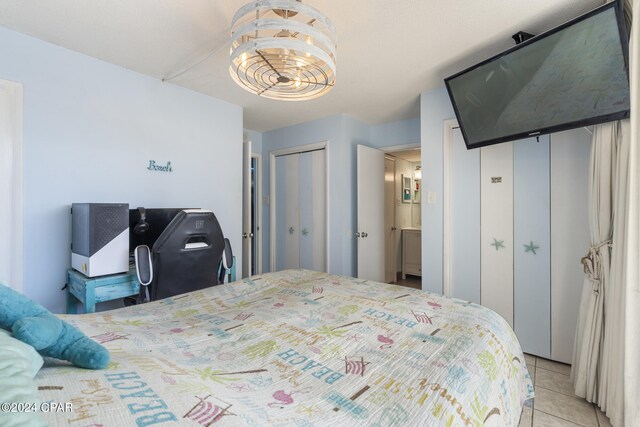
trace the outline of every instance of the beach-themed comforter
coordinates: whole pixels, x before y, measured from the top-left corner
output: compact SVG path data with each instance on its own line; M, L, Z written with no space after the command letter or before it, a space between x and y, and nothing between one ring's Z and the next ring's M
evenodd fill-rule
M110 349L112 360L107 370L92 371L49 360L36 378L43 402L72 403L72 411L49 412L43 416L50 425L71 426L241 425L312 426L463 426L517 426L523 401L533 396L533 388L520 345L506 321L494 312L478 305L402 287L308 271L286 270L142 305L102 313L61 316Z

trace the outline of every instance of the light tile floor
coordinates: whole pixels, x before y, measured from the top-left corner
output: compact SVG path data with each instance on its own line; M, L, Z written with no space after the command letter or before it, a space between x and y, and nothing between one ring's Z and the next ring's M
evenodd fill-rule
M526 362L533 381L536 395L535 399L525 403L519 426L522 427L611 427L609 420L596 406L574 395L569 377L571 366L530 355L525 355Z

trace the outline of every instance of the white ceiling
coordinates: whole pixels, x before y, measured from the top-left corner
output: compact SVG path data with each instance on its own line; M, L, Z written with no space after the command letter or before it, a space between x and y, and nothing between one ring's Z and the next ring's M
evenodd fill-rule
M234 84L228 73L228 29L233 15L247 0L0 0L0 25L159 79L173 75L217 52L185 74L171 82L244 107L244 127L259 131L265 131L342 112L370 124L376 124L419 116L419 95L422 91L443 86L443 78L512 46L511 35L520 30L538 34L601 4L600 0L304 0L319 9L333 21L338 30L338 61L337 84L330 93L316 100L300 102L273 101L250 94Z
M393 157L405 160L411 162L421 162L421 148L415 148L413 149L391 152L385 153Z

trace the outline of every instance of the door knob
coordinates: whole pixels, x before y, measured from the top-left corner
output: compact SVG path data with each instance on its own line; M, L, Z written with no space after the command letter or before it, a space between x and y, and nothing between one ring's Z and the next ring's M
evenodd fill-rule
M359 238L361 237L361 233L360 232L356 232L355 235L358 239Z
M398 229L394 226L392 226L391 229L392 231L396 231Z
M361 234L363 238L366 238L368 235L368 233L364 232L361 233Z
M252 238L254 237L254 233L249 233L249 237Z
M246 239L248 236L248 234L247 233L243 233L242 236L242 237Z

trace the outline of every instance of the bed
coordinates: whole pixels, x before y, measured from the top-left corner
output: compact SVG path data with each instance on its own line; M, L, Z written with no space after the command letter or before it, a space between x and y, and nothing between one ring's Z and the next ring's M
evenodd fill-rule
M58 361L48 360L36 378L43 402L73 403L73 412L45 413L45 420L52 426L248 425L307 426L481 425L518 426L523 402L533 397L533 387L520 346L511 328L498 314L479 305L398 286L303 270L290 270L263 275L151 303L101 313L61 316L110 349L112 360L106 371L83 370Z

